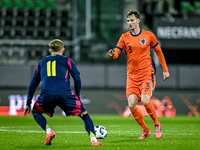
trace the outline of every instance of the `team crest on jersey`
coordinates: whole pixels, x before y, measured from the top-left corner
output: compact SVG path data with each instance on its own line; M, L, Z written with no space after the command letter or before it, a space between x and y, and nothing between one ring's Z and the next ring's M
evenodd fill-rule
M144 45L146 44L146 39L141 39L140 42L143 46Z

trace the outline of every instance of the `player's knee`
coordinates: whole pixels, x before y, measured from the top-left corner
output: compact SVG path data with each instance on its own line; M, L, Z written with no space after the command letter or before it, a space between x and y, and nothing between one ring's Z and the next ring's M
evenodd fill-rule
M127 99L128 101L128 105L130 109L132 109L136 107L138 103L138 99L137 95L133 94L129 95Z
M142 104L146 104L150 102L149 100L141 100Z
M128 104L129 108L132 109L136 107L138 103L137 101L130 101L129 99Z
M145 94L141 96L141 102L144 104L146 104L150 102L151 97L149 95L145 95Z
M32 111L32 115L33 114L37 112L35 109L32 109L31 113Z
M34 108L32 110L32 114L38 113L39 114L43 114L41 112Z
M136 105L129 105L129 108L132 109L136 108Z
M78 116L82 118L84 117L84 116L88 114L88 113L89 112L85 111Z

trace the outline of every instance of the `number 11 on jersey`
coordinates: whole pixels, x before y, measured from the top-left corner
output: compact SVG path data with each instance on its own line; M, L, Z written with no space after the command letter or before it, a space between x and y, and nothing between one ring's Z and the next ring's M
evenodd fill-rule
M56 60L52 61L54 62L48 61L47 64L47 75L48 77L52 76L56 76Z

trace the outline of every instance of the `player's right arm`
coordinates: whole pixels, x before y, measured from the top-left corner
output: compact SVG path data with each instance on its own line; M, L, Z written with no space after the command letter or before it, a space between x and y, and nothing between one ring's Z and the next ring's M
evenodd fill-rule
M122 51L116 48L114 49L110 49L107 54L108 54L108 56L112 57L110 58L117 59L118 58L121 52Z
M122 50L124 46L124 44L123 35L122 35L119 40L117 44L116 48L112 49L109 50L107 54L109 54L107 55L114 59L117 59L122 51Z
M34 94L36 89L39 84L41 79L40 78L39 65L37 64L34 74L32 78L32 80L29 86L27 99L26 106L29 106L30 107L32 100Z
M32 99L36 89L40 82L40 76L38 66L38 64L35 70L34 74L32 78L32 80L29 86L27 99L26 106L24 111L24 115L26 118L27 113L30 113L31 111L31 105Z
M109 55L107 56L113 57L115 53L115 49L110 49L107 54Z
M24 114L25 118L28 112L29 114L31 111L31 107L30 106L26 106L25 111L24 109Z

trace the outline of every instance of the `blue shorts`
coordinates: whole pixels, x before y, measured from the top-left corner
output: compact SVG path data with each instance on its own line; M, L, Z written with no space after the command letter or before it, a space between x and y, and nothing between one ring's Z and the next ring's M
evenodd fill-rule
M79 115L84 112L86 111L85 107L77 96L71 91L67 92L65 92L65 95L59 95L43 94L39 96L34 105L34 107L33 109L38 111L42 113L46 113L47 115L51 117L53 116L55 107L58 106L65 112L66 116L70 116L70 115L74 116Z

